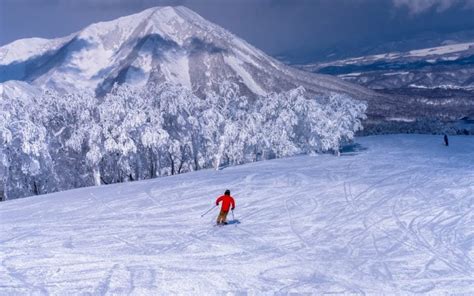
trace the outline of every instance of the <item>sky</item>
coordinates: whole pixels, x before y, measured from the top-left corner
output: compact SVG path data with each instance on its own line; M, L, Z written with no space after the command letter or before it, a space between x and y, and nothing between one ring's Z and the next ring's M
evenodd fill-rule
M195 11L205 18L229 30L270 55L284 57L295 61L320 60L332 53L343 56L353 56L372 51L385 51L389 49L403 49L411 47L421 47L424 43L431 45L426 39L440 40L466 37L458 32L466 31L474 38L474 0L0 0L0 46L21 38L34 37L52 38L65 36L95 22L109 20L122 16L138 12L149 7L167 5L183 5Z

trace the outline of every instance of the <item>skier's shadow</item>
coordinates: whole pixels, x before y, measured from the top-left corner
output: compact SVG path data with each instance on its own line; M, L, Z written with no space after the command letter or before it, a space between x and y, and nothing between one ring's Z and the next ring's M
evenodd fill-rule
M230 225L236 224L240 224L241 222L237 219L233 219L235 220L229 220L227 224Z

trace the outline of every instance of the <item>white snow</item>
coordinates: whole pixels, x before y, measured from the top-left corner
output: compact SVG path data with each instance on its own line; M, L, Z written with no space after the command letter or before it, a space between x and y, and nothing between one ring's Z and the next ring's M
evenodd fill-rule
M396 117L390 117L386 119L389 121L406 122L413 122L416 120L412 118Z
M301 67L311 71L330 66L339 66L357 64L367 64L382 60L390 61L416 57L420 58L429 57L426 61L432 63L437 61L430 57L434 57L449 61L457 60L461 57L463 51L467 51L474 47L474 42L469 43L463 43L447 45L437 47L427 48L403 52L390 52L381 54L357 57L318 64L309 64Z
M170 37L176 42L182 46L184 40L188 37L179 30L177 29L177 25L182 25L185 21L177 13L176 8L170 7L160 7L155 8L151 17L155 20L151 24L154 31L158 32L165 36Z
M394 52L392 53L387 53L370 56L368 58L371 60L389 59L395 59L400 57L402 55L399 53ZM367 58L365 57L360 57L356 59L350 59L351 61L364 60Z
M0 97L7 101L8 100L13 100L13 99L17 100L28 101L28 96L37 96L41 95L41 91L27 83L22 81L8 81L0 84Z
M473 264L474 138L465 136L450 137L450 147L443 147L441 136L396 135L359 138L360 150L337 157L329 155L305 156L255 163L216 171L210 170L140 182L82 189L0 203L0 295L82 294L105 295L145 295L190 294L197 295L282 293L404 295L417 293L469 295L474 292ZM235 217L242 223L223 227L212 227L217 210L203 218L199 217L227 187L231 190L237 202Z
M393 76L402 75L406 75L410 74L410 72L402 71L399 71L395 72L391 72L382 74L385 76Z
M228 65L241 77L245 85L254 93L258 95L265 95L266 93L255 81L252 77L245 69L242 65L240 61L238 60L233 56L226 55L225 57L224 55L224 60L226 63Z
M354 73L350 73L339 75L337 76L339 77L345 77L358 76L362 75L362 72L352 72Z
M441 57L441 60L446 61L454 61L460 58L460 56L456 55L453 56Z
M83 79L78 79L75 81L86 80L90 79L95 75L96 75L103 69L109 66L112 59L114 55L114 51L105 49L101 43L97 43L95 47L82 50L80 52L71 54L70 58L65 67L69 67L80 73L76 76L79 76Z
M34 38L20 39L6 45L0 48L0 65L7 65L11 63L17 63L25 61L34 57L39 56L48 52L53 51L68 42L75 36L70 35L65 37L53 39Z
M461 86L449 84L441 84L429 87L429 86L414 84L410 84L409 87L427 89L441 88L444 89L469 89L473 88L469 86Z
M191 80L189 72L189 57L182 53L173 53L167 55L167 59L163 62L162 67L164 73L167 81L169 81L176 84L180 84L186 87L191 90L192 90Z
M473 41L469 43L464 43L454 44L437 47L423 49L417 50L413 50L408 52L408 56L414 56L418 57L436 55L440 55L447 54L464 51L468 50L471 46L474 46L474 45Z

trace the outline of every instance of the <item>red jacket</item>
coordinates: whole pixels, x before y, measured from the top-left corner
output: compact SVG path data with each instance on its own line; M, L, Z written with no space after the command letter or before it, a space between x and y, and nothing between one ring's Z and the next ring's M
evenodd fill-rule
M229 211L230 206L232 205L232 209L236 208L235 207L235 202L233 198L229 195L221 195L216 201L216 205L218 205L222 200L222 205L221 210L224 211Z

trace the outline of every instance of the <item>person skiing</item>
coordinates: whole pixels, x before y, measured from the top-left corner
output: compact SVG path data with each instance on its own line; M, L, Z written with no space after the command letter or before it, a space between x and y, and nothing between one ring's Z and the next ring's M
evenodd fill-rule
M449 143L447 134L444 134L444 140L445 146L449 146Z
M221 201L223 203L222 204L220 212L217 218L217 225L226 225L227 223L226 218L230 208L233 211L235 208L235 202L233 198L230 194L230 190L226 189L224 194L218 198L217 198L216 202L216 206L218 206Z

